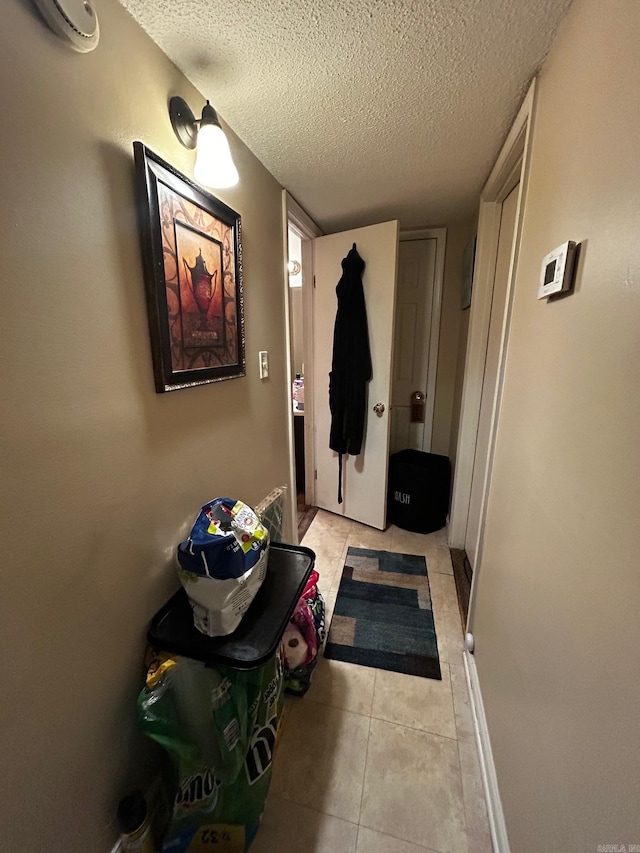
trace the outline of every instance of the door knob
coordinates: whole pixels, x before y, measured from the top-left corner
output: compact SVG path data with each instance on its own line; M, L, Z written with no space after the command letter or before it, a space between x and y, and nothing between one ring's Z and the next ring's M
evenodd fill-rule
M373 410L376 414L377 416L381 417L385 410L385 405L382 403L378 402L373 406Z

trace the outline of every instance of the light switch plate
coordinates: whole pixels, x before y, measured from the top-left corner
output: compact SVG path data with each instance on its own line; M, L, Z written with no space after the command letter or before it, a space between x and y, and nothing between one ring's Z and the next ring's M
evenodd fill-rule
M259 351L259 373L260 379L265 379L269 377L269 372L268 351Z

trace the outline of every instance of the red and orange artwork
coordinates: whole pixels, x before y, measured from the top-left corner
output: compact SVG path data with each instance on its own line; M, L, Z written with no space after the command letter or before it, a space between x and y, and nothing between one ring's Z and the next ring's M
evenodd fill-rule
M138 210L155 390L160 393L246 376L242 240L242 226L240 214L187 178L139 142L134 142Z
M191 228L176 220L175 225L175 239L178 263L179 297L183 347L225 347L225 329L223 307L223 268L222 243Z
M199 206L183 198L164 185L158 184L158 190L167 304L171 351L171 368L176 372L200 368L235 364L238 359L235 266L235 254L232 228Z

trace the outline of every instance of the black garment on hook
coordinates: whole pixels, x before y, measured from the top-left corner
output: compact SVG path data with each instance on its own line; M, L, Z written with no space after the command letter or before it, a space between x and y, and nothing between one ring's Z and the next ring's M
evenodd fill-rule
M369 343L366 308L362 279L365 263L357 252L355 243L342 262L343 273L336 287L338 305L334 329L332 368L329 378L329 401L331 413L330 448L339 454L338 504L342 504L342 454L357 455L361 452L367 403L367 384L372 377L372 367Z

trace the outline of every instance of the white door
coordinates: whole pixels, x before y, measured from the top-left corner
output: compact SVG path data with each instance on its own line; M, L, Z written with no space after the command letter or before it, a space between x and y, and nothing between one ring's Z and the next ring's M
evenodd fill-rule
M519 185L518 183L504 201L502 205L489 329L475 454L465 544L465 548L472 570L476 567L477 548L488 457L492 414L498 374L500 347L506 308L506 298L514 235Z
M391 453L408 448L430 451L432 423L411 422L411 399L414 392L419 392L424 398L422 409L425 414L429 409L426 404L433 300L435 281L437 239L431 238L416 240L404 240L400 242L396 304L392 392L391 430Z
M398 221L392 221L317 238L313 242L313 266L315 286L313 293L313 372L314 452L317 475L315 482L315 504L319 507L382 530L386 525L387 475L390 425L389 414L394 313L398 243ZM373 376L368 386L368 401L362 452L357 457L343 456L343 503L338 505L338 455L329 449L330 417L328 389L332 358L333 334L337 306L336 287L342 273L341 262L354 243L365 264L363 283L367 312ZM384 406L384 412L379 416L372 409L378 402Z

